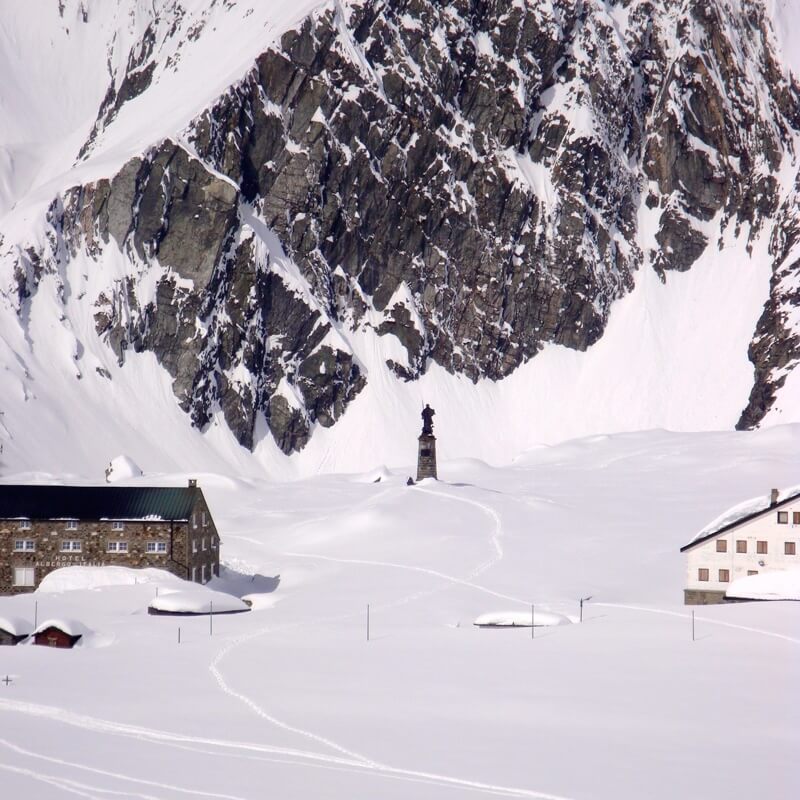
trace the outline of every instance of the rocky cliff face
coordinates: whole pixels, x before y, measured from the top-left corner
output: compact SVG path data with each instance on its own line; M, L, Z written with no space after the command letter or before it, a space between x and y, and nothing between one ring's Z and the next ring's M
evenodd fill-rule
M284 453L304 447L315 424L332 425L369 379L348 343L349 332L367 329L398 340L404 355L386 363L400 378L413 381L433 362L473 378L504 378L548 341L583 350L601 338L612 303L631 289L636 269L685 270L730 231L751 240L773 229L773 288L749 354L756 367L755 387L740 425L756 425L800 354L799 339L784 310L798 301L798 260L786 261L797 235L797 194L782 198L778 174L800 131L800 90L781 73L769 44L768 21L758 2L730 11L724 2L640 0L607 4L562 0L549 3L385 0L325 4L258 57L251 71L181 131L130 161L111 178L73 188L50 207L54 245L19 264L20 298L35 290L37 264L112 247L122 248L132 264L129 275L96 298L95 325L123 362L127 348L153 351L173 377L176 396L199 427L220 409L240 443L252 448L260 414ZM161 38L174 35L174 26L149 27L110 87L81 156L87 160L126 102L149 89Z

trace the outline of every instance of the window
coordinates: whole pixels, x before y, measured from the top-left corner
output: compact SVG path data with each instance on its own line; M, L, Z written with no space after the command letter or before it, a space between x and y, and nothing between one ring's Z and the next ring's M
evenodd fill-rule
M792 542L784 542L784 555L796 555L796 544L793 540Z
M727 540L716 540L716 552L723 553L727 553Z
M736 540L736 553L747 553L747 540Z
M800 512L793 512L792 515L792 524L795 525L800 525Z
M34 567L15 567L14 569L13 582L15 586L26 587L31 587L35 585L34 574Z
M759 574L758 571L759 570L748 570L747 573L748 576L755 575Z
M201 566L201 582L204 583L206 582L206 565L204 564L202 565Z
M777 520L778 524L788 524L788 511L778 511L777 514Z
M20 539L18 540L14 540L14 552L35 552L35 540L27 539Z
M81 540L63 540L61 543L61 552L82 552L82 544Z
M193 528L197 528L198 527L197 524L196 513L193 513L192 516L192 526Z
M78 526L78 524L77 520L67 520L65 524L65 529L68 530L77 530Z
M192 582L196 582L196 571L197 573L196 567L192 567L191 572L191 580Z
M207 548L206 538L204 536L201 541L201 548L204 552Z
M18 529L21 530L30 530L31 528L31 521L29 520L20 520L18 524Z
M120 531L124 530L124 523L120 521L116 521L112 522L112 530L116 531Z
M767 541L758 540L757 543L757 554L768 554L768 545Z
M151 541L146 543L146 553L160 553L162 554L167 552L167 543L158 541Z
M119 553L123 554L128 553L128 542L120 541L108 541L107 544L107 553Z
M698 580L704 582L709 580L709 572L708 568L698 568Z
M729 582L730 578L728 569L719 569L719 582L726 583L724 582Z
M207 519L205 511L201 512L201 517L202 527L207 527Z
M192 539L192 552L197 554L198 550L198 542L195 538L193 541Z

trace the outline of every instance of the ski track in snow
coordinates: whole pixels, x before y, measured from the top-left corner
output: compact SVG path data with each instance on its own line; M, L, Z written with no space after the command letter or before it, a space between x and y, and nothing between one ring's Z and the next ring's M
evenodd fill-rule
M446 787L456 787L501 796L534 798L538 800L573 800L567 797L532 790L491 784L420 771L400 769L372 762L367 763L274 746L185 735L118 723L73 713L60 708L0 699L0 709L53 720L97 733L123 736L163 744L200 744L234 751L239 750L289 756L278 763L296 764L298 759L308 759L312 765L369 773L400 780ZM6 740L0 740L0 743L13 750L65 766L120 779L190 795L225 800L246 800L242 797L190 789L139 779L37 754L14 745ZM83 796L96 798L74 787L65 786L66 779L58 778L61 788ZM39 774L30 772L31 777Z
M706 617L695 616L696 621L735 629L783 640L797 644L800 644L800 639L783 634L756 628L718 620ZM693 615L674 611L615 603L593 602L592 606L600 606L610 608L616 608L675 617L690 620Z
M387 775L417 781L452 784L484 792L509 796L534 797L544 800L566 800L555 796L524 789L496 786L433 774L396 768L381 764L346 748L329 739L309 731L292 726L277 719L262 708L251 698L235 690L228 685L219 668L222 661L236 648L275 629L270 626L233 640L219 651L209 667L210 672L223 692L248 706L254 713L283 730L303 736L326 746L355 760L358 766ZM504 553L500 540L502 529L502 521L496 510L490 506L468 498L457 497L436 491L417 488L423 493L457 502L463 502L478 508L492 519L493 527L490 539L494 553L490 558L480 564L464 579L426 568L372 561L340 559L288 552L283 555L346 563L396 568L428 574L454 584L467 586L500 598L525 604L529 601L499 593L469 581L489 569L503 558ZM433 589L414 593L377 607L392 607L404 604L439 590ZM329 621L352 618L357 614L346 614L327 619Z
M373 761L362 755L348 749L327 738L306 730L292 726L269 714L251 698L242 693L238 692L228 685L219 669L219 665L234 649L271 631L273 627L267 627L233 640L219 651L209 666L209 670L221 690L229 696L241 702L251 709L254 713L276 727L288 732L299 735L321 744L344 755L365 766L377 766Z
M493 519L493 529L490 539L494 554L487 560L481 563L463 579L431 568L365 559L347 559L307 553L285 552L286 556L338 563L399 569L430 575L453 584L465 586L501 599L530 606L530 600L501 593L473 582L472 579L479 576L501 561L505 554L501 543L502 523L499 513L492 507L478 501L441 492L417 487L417 491L437 497L474 506ZM439 590L425 590L377 607L393 607L407 603Z

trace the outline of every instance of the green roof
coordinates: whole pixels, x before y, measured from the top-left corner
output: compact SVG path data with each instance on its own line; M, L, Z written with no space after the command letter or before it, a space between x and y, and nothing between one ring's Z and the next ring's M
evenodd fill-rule
M39 485L0 485L0 519L14 519L18 518L39 519L137 520L152 519L171 521L188 520L196 500L202 491L196 487L185 488Z

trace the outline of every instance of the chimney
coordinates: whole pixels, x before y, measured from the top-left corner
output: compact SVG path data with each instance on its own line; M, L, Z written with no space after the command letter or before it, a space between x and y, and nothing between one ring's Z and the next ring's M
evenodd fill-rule
M191 488L196 488L197 486L197 480L195 479L188 479L188 487Z
M771 489L770 502L770 507L777 505L779 493L779 490L775 488Z

